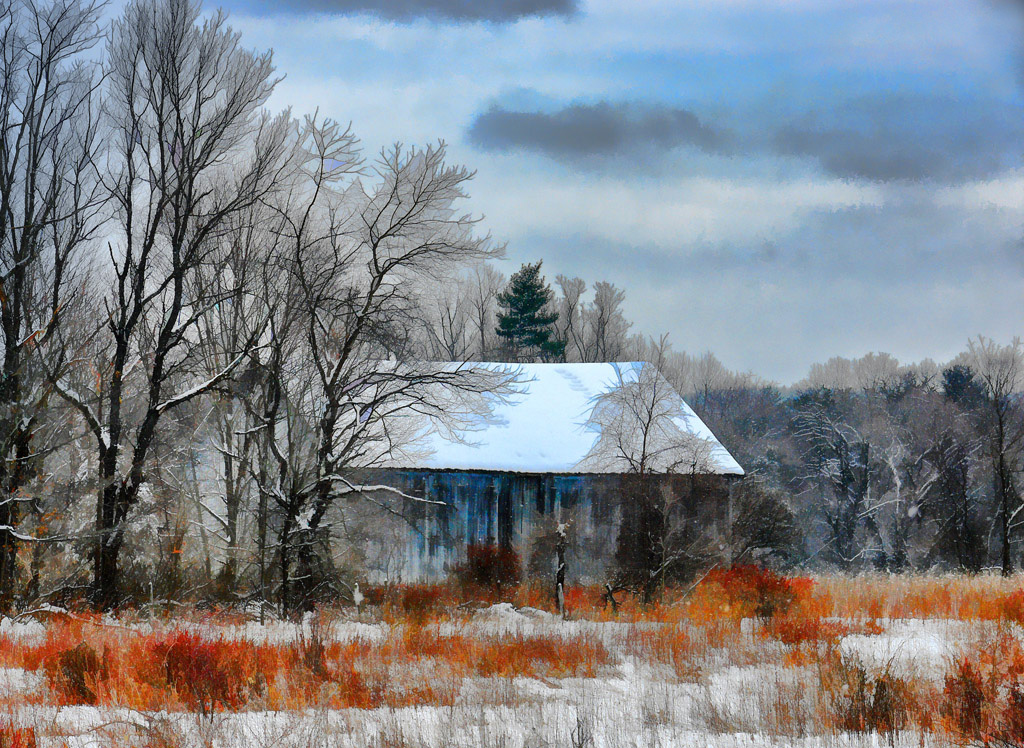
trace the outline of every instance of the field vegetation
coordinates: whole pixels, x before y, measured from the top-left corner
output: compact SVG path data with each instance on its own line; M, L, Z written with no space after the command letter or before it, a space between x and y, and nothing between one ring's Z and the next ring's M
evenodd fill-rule
M297 621L272 620L262 625L248 612L236 610L125 610L116 616L43 607L0 623L1 746L372 745L545 745L1024 745L1024 594L1020 577L860 576L786 577L751 566L713 570L690 589L668 589L661 600L648 606L623 596L614 607L600 588L572 587L566 592L566 618L554 614L550 591L532 584L502 587L449 584L372 588L361 608L323 608Z

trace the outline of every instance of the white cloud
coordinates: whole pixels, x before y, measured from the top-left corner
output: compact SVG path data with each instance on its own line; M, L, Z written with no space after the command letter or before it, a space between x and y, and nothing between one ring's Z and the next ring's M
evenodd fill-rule
M533 176L529 181L520 174L503 174L497 177L491 168L479 177L474 189L475 202L488 216L487 224L497 236L514 240L525 233L581 233L615 242L675 248L697 242L716 243L742 243L762 240L797 227L808 212L882 204L885 191L878 187L833 180L803 179L785 182L697 177L651 182L603 178Z
M1024 214L1024 173L1019 171L997 179L972 182L957 186L944 188L936 192L935 198L938 205L975 209L996 208Z

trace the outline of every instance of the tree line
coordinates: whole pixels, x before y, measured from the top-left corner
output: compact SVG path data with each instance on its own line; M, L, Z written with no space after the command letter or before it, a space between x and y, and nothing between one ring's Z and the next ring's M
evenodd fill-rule
M749 470L737 534L755 509L773 512L779 533L749 532L743 554L780 557L791 563L898 569L938 565L974 570L993 564L1012 569L1020 554L1021 347L980 340L949 366L902 367L886 356L826 363L793 389L727 370L713 355L689 356L635 332L624 311L625 292L611 283L557 275L552 290L537 261L506 279L492 263L504 250L463 207L473 172L448 160L445 145L393 146L367 159L351 129L317 116L268 111L266 104L278 80L270 54L248 50L220 12L205 14L195 0L135 0L107 24L100 4L74 0L22 0L0 4L0 343L0 611L37 600L87 600L97 607L185 596L269 600L291 610L347 583L339 570L358 561L360 507L395 516L419 499L356 478L412 436L400 414L412 411L438 428L456 431L517 385L515 372L473 367L471 361L653 361Z

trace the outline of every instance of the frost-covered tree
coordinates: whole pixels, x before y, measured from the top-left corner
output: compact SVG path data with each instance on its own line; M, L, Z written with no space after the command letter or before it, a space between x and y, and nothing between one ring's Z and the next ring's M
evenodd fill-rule
M247 354L247 348L232 351L224 367L211 376L196 370L195 350L200 321L239 292L235 284L217 290L201 282L202 273L223 263L223 234L231 228L230 218L266 198L275 188L286 158L287 118L270 116L262 109L275 84L270 56L245 50L219 13L201 21L200 6L191 0L139 0L128 5L112 29L106 54L104 104L109 150L104 154L103 189L111 204L108 240L100 277L99 318L95 329L82 344L92 360L56 380L61 395L79 411L97 445L98 488L94 551L93 592L96 604L107 608L118 603L118 562L130 515L148 478L149 459L165 416L227 379Z
M595 284L593 299L589 301L585 298L587 284L582 278L559 275L555 280L560 293L556 303L558 316L554 324L554 338L564 344L563 353L565 360L573 362L611 362L627 360L630 322L625 318L622 308L626 293L609 282L600 281Z
M596 362L619 361L623 359L628 332L631 324L625 317L622 308L625 298L625 292L609 282L601 281L594 284L594 300L585 307L583 314L585 326L585 354L583 360Z
M691 519L694 487L700 476L714 472L715 464L711 443L686 430L680 422L682 399L660 372L668 347L666 337L650 344L646 364L627 369L615 386L597 398L587 426L598 434L592 449L578 467L585 472L600 467L601 472L623 473L623 510L616 551L616 586L633 589L648 603L663 590L667 582L688 577L703 560L707 549L707 538Z
M417 289L425 282L447 278L462 265L494 256L490 238L476 234L476 220L455 210L472 175L465 167L447 164L444 144L419 149L397 146L383 152L368 170L360 167L355 140L335 124L308 119L298 135L298 159L270 223L275 247L267 285L272 301L268 335L257 353L258 385L247 399L258 425L255 479L268 518L277 577L277 597L285 611L304 607L338 581L332 555L332 542L345 532L330 519L349 502L379 505L382 511L402 513L402 502L418 499L360 482L360 469L377 466L394 453L407 448L424 427L452 430L465 417L482 415L491 396L501 394L513 375L456 365L424 364L414 343L419 332ZM388 504L388 496L397 497L398 507Z
M584 322L586 303L583 297L587 290L587 284L582 278L557 275L556 284L561 294L557 300L558 310L558 317L555 324L556 328L555 337L565 343L563 354L566 360L574 362L586 361L586 344Z
M477 348L475 354L478 361L492 361L498 347L495 334L495 321L497 309L497 297L505 283L505 277L490 264L486 263L475 263L469 277L471 281L470 286L469 301Z
M3 359L0 374L0 612L9 608L17 588L19 543L43 541L19 528L23 518L44 513L39 486L28 492L28 485L41 476L43 459L61 444L68 429L56 415L46 372L60 370L65 364L65 321L81 303L82 257L97 228L101 197L97 188L98 119L96 115L98 70L86 59L101 37L99 4L69 0L30 0L0 3L0 337Z

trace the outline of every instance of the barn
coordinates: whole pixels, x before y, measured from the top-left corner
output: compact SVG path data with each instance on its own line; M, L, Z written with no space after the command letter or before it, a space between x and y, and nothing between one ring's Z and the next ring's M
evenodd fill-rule
M721 537L728 520L730 486L744 470L651 363L618 363L522 364L518 393L495 404L489 418L468 433L455 434L433 431L423 434L417 447L391 456L367 478L432 502L410 502L406 507L409 525L379 542L366 559L379 576L395 581L437 580L465 558L467 545L490 542L515 550L528 562L539 537L549 534L553 522L568 523L572 529L571 570L576 581L599 581L611 562L628 495L623 485L640 470L657 476L662 491L669 492L684 511L693 531Z

